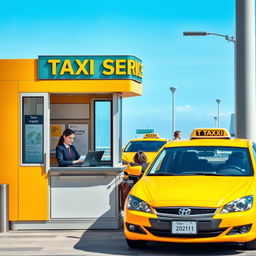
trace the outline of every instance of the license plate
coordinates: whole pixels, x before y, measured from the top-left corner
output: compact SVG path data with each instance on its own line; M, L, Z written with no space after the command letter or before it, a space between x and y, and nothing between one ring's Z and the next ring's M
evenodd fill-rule
M197 222L193 221L173 221L172 224L172 234L197 234Z

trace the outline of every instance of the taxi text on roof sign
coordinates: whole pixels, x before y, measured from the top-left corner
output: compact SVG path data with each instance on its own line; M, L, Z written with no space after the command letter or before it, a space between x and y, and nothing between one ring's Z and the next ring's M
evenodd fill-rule
M208 128L204 128L200 129L194 129L191 135L192 140L194 138L229 138L231 137L229 133L226 129L222 128L210 128L206 129Z
M116 79L129 79L134 80L141 83L142 77L142 65L141 60L133 56L38 56L38 80L72 80L95 79Z
M150 133L148 134L144 134L144 137L142 138L160 138L158 134L156 133Z

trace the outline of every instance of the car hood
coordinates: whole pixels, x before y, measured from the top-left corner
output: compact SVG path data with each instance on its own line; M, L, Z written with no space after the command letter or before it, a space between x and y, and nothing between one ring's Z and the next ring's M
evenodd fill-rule
M226 204L231 201L245 196L251 193L250 188L255 177L229 177L195 176L158 176L160 177L152 176L143 176L140 180L134 187L131 192L131 194L145 201L154 207L175 206L194 206L215 207L219 207Z

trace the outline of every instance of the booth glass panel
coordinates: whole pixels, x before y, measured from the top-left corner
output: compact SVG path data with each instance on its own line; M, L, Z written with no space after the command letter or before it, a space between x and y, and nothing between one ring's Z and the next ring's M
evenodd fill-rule
M23 97L22 100L22 159L22 163L35 163L42 164L44 161L44 102L44 97Z
M102 158L102 161L112 161L112 157L111 130L112 130L111 123L111 101L95 101L95 107L94 105L95 113L95 123L94 127L95 143L94 143L96 152L97 151L104 150L104 154Z
M120 164L122 161L122 98L120 95L118 98L118 145L119 143L118 148L119 153L118 156L119 156L118 159Z

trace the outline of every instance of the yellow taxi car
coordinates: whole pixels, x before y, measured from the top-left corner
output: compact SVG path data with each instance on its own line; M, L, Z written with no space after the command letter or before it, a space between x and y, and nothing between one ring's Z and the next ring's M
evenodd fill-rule
M233 139L225 129L218 129L195 129L191 135L191 139L175 142L167 143L159 153L130 192L126 200L124 212L124 232L128 246L132 248L145 246L148 241L157 241L181 243L224 242L244 242L246 249L256 249L256 205L255 201L256 193L256 177L255 173L256 167L255 161L256 157L256 144L246 139ZM133 166L130 171L135 175L140 175L141 167Z
M133 158L136 152L141 151L143 151L146 155L149 163L150 162L156 157L156 156L158 152L161 148L163 146L168 142L168 139L160 138L158 134L154 133L149 133L151 134L144 134L143 138L135 139L130 140L126 146L124 148L122 153L122 157L123 163L132 163L134 162Z

